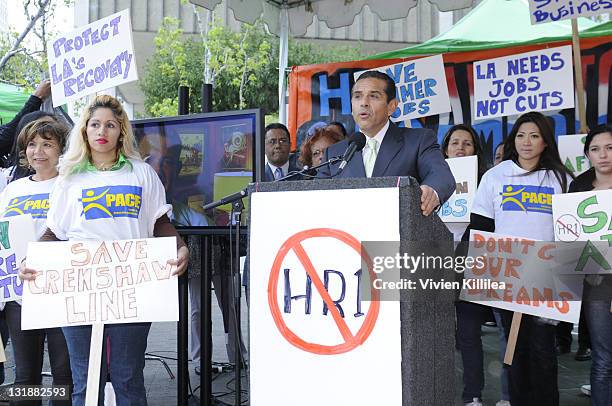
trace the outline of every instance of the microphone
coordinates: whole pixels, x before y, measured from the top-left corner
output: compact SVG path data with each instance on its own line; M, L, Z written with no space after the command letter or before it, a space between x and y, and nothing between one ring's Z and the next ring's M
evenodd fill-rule
M314 168L306 166L304 166L302 171L303 175L311 177L316 177L318 171Z
M225 204L232 203L237 200L241 199L247 196L247 188L240 190L240 191L224 197L219 200L210 203L203 206L203 210L209 210Z
M348 137L349 144L342 158L342 161L339 166L337 175L344 169L355 153L355 152L360 151L363 149L366 143L366 137L362 132L357 132Z

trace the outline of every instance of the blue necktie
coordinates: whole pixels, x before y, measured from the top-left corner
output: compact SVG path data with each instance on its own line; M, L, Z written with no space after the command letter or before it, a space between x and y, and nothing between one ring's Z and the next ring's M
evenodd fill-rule
M278 167L277 167L274 173L274 176L275 180L281 179L283 177L283 173L282 168Z

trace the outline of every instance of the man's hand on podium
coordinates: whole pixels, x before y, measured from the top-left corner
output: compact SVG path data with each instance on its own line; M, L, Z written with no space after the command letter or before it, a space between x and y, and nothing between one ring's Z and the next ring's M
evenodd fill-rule
M422 212L424 216L429 216L440 204L439 197L435 190L429 186L425 185L420 186L422 192L421 199L421 206Z

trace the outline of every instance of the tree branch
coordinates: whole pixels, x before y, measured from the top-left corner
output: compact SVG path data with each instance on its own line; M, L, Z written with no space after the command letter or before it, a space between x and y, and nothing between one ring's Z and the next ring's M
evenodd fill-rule
M38 12L30 19L28 24L23 31L18 37L12 47L0 60L0 72L2 71L9 60L14 55L19 52L19 48L21 43L29 32L30 32L40 17L42 17L46 12L46 10L52 0L41 0L38 2L39 6Z

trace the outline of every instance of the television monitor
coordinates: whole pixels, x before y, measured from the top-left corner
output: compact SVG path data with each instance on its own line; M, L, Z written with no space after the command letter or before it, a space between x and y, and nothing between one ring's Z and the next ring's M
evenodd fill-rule
M263 152L259 139L262 131L261 111L257 109L226 112L220 112L139 120L132 120L133 129L142 158L151 165L158 174L166 190L167 201L172 204L173 208L171 219L176 227L184 229L228 226L231 208L229 204L204 212L204 205L241 190L256 179L257 165L261 165ZM245 205L248 213L248 199L244 199Z

